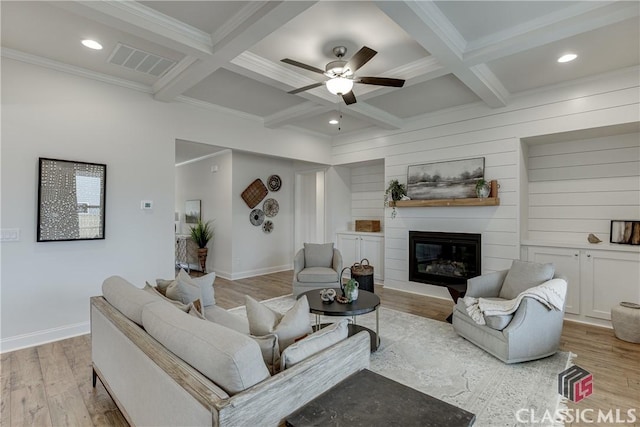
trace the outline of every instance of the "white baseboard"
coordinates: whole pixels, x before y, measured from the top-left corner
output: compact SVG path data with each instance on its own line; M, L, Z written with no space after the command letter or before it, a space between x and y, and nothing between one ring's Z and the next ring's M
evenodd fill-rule
M90 333L90 321L39 331L1 339L0 342L0 353L3 353L44 344Z
M284 265L264 268L235 273L232 274L230 280L235 280L257 276L261 275L274 273L284 271L293 270L293 265L291 264Z

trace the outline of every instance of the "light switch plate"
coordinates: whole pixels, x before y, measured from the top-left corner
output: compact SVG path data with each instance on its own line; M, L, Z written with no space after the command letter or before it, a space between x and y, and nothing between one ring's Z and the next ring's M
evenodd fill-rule
M149 210L153 209L153 201L149 200L145 200L141 201L141 209L145 210Z
M6 242L15 241L19 241L20 239L20 229L16 228L6 228L0 230L0 241Z

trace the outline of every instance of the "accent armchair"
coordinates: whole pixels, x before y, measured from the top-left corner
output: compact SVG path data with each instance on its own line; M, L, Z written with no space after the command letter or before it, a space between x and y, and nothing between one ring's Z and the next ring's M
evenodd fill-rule
M453 312L453 328L461 336L506 363L517 363L546 357L555 353L558 349L563 326L564 304L561 310L550 309L534 298L524 297L514 313L507 315L485 316L486 325L481 325L475 322L467 311L467 307L462 298L458 299ZM523 262L515 260L512 265L511 269L478 276L467 281L467 291L464 297L486 298L494 300L513 300L522 292L554 278L564 279L566 288L566 278L554 276L554 264L542 264ZM561 295L562 301L566 295Z
M299 250L294 259L293 293L295 297L309 290L331 288L340 289L340 273L342 270L342 256L338 249L333 247L333 243L317 244L305 243L304 248Z

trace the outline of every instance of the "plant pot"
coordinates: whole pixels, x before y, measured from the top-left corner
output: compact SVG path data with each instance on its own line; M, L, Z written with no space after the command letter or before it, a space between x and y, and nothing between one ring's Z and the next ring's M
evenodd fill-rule
M478 198L485 198L489 197L490 191L490 187L488 183L481 186L477 186L476 189L476 194Z
M198 248L197 253L201 268L203 273L206 273L206 261L208 252L208 248Z

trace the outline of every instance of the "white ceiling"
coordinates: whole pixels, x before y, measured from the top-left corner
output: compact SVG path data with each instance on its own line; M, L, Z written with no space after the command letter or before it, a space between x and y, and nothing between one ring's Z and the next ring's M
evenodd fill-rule
M187 97L260 118L267 128L292 127L329 136L361 131L370 127L399 129L405 121L430 112L472 103L483 103L495 109L509 104L512 95L640 64L640 1L394 1L380 2L358 1L253 1L78 1L50 2L1 0L1 38L3 55L21 60L56 64L58 69L70 66L112 77L111 81L145 86L159 102L179 102ZM280 62L286 57L320 68L334 58L330 50L337 45L347 46L347 59L365 45L379 52L357 72L357 76L378 76L406 79L404 89L355 84L353 92L359 102L348 106L323 86L291 96L289 90L326 80L324 76ZM118 42L178 62L163 76L155 77L107 63ZM103 51L90 51L79 44L83 38L94 38L104 45ZM556 58L569 50L580 55L576 61L558 65ZM341 126L329 125L327 120L342 115Z

